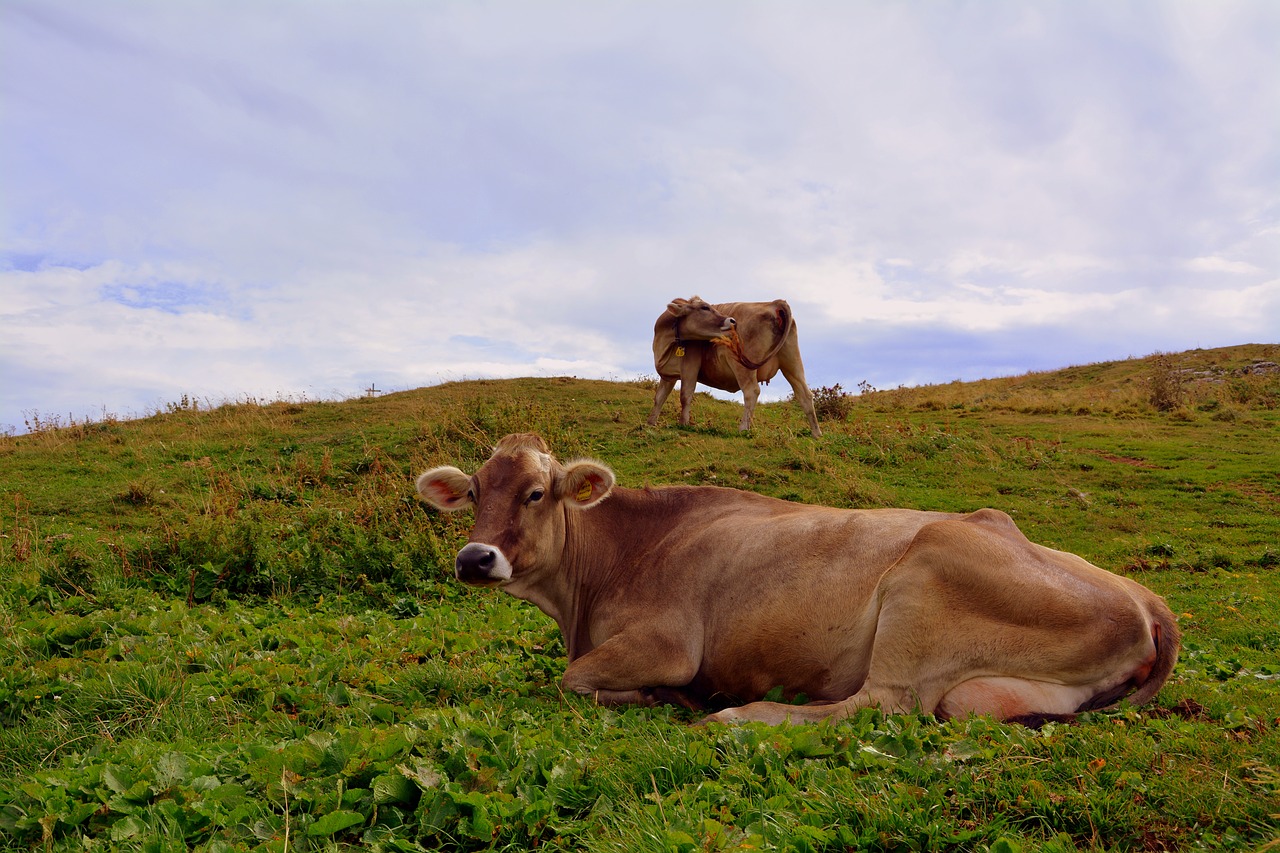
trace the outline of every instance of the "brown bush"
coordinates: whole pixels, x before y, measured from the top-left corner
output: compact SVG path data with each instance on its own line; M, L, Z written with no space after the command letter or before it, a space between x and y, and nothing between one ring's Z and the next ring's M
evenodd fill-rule
M1148 391L1148 399L1152 407L1158 411L1167 412L1180 408L1185 400L1186 379L1184 373L1175 366L1172 356L1166 353L1155 353L1151 358L1151 366L1144 381Z

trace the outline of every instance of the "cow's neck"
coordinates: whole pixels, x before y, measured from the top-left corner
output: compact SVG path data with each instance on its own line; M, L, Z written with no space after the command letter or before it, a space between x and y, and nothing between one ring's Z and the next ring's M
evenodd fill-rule
M598 522L604 521L607 529L610 512L604 509L614 501L610 499L589 510L576 510L563 507L565 539L558 564L548 566L543 570L521 578L503 587L509 594L533 604L557 623L572 660L593 648L587 632L587 616L601 582L607 583L608 566L615 564L612 553L617 538L607 533Z
M615 594L617 586L633 583L654 544L668 532L687 506L688 489L632 489L616 487L608 499L587 511L569 511L566 526L566 539L562 562L563 587L567 593L565 619L559 621L571 661L594 648L589 630L601 597Z
M625 568L628 539L619 535L620 510L632 503L627 489L615 488L613 495L593 508L583 511L567 510L565 545L560 569L565 600L564 618L558 620L567 649L570 661L590 651L595 646L590 637L591 616L600 593L611 585L614 575Z
M679 489L640 490L617 487L608 499L588 510L565 509L565 539L559 565L551 566L535 580L505 588L508 592L535 605L556 622L560 629L571 661L589 652L594 646L590 636L590 629L597 602L617 585L631 580L650 545L679 518L691 497L689 490Z
M558 624L567 646L569 642L568 625L573 613L572 587L562 561L562 565L553 565L521 575L503 587L504 591L515 597L532 603ZM572 523L570 517L576 512L565 508L560 508L566 515L566 528Z
M680 326L683 318L677 316L671 324L672 336L670 342L665 346L660 357L656 359L656 365L660 372L667 371L679 374L681 360L686 357L691 349L695 349L703 342L686 340L682 337ZM671 364L674 359L675 364Z

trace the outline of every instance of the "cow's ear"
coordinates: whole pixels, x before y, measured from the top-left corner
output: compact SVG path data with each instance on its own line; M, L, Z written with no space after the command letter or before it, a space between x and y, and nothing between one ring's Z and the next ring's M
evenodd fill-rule
M677 298L668 304L667 310L677 317L682 317L688 314L691 309L691 301L681 298Z
M615 482L615 476L609 468L600 463L590 460L579 460L568 464L557 484L557 496L571 507L578 509L586 509L594 506L608 496Z
M471 478L459 469L451 466L444 466L427 471L420 475L416 482L417 491L422 500L438 509L451 512L464 509L473 503L471 491Z

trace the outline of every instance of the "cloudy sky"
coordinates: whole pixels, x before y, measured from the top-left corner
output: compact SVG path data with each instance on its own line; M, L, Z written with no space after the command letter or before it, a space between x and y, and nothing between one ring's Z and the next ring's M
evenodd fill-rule
M649 343L653 322L671 297L699 294L712 301L788 298L797 317L810 384L883 387L988 377L1198 347L1280 341L1280 4L1273 0L992 2L518 0L314 2L299 0L0 0L0 430L21 430L27 416L143 416L184 395L217 402L248 397L334 399L468 378L549 375L621 379L654 374Z

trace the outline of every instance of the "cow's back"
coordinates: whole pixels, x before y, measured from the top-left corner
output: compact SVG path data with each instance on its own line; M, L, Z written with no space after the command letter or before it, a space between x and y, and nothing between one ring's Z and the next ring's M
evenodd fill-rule
M583 615L599 626L656 618L680 620L681 630L699 633L703 664L688 691L704 700L758 697L774 686L800 684L811 699L843 698L864 678L875 620L873 597L880 578L907 549L921 526L953 515L909 510L847 510L799 504L741 491L711 487L672 487L649 490L616 489L609 501L592 511L598 536L624 538L628 544L623 562L591 597L594 612ZM603 632L587 631L601 642ZM851 611L864 614L851 621ZM585 654L593 643L579 646Z
M705 601L706 647L701 677L730 697L755 698L778 686L788 685L787 694L805 693L810 700L837 700L854 693L866 676L877 619L877 591L880 580L910 546L921 527L951 515L904 510L846 510L796 505L793 511L758 519L740 516L733 522L739 538L717 563L725 581L711 585Z

